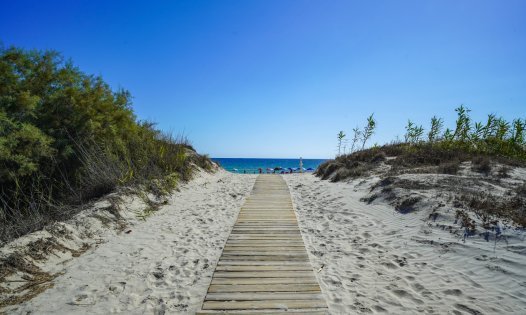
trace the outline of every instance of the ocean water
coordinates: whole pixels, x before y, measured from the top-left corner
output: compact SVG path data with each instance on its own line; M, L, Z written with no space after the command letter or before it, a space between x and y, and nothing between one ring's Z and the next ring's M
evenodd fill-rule
M282 167L286 172L290 168L299 168L300 159L274 159L252 158L212 158L212 160L216 162L227 171L238 173L257 173L260 167L265 173L268 168L273 169L277 167ZM313 169L309 171L315 170L320 164L326 161L326 159L303 159L303 167L306 169Z

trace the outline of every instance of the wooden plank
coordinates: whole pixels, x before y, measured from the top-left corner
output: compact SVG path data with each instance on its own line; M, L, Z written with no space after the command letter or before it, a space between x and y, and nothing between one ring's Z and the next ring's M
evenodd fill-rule
M301 236L293 235L269 235L271 234L263 235L253 235L255 234L247 235L239 235L232 234L228 241L229 242L259 242L266 241L273 242L271 241L278 242L302 242L303 240Z
M296 228L298 227L296 223L284 222L265 223L257 222L240 222L235 225L235 228L241 228L262 227L292 227Z
M290 261L239 261L223 260L223 259L218 262L218 266L223 265L258 265L265 266L282 265L280 266L288 265L292 265L299 266L297 265L311 266L309 262L307 261L294 262Z
M304 247L301 245L279 245L273 244L275 245L265 244L253 244L251 245L228 245L224 247L224 251L233 250L244 250L248 251L253 250L266 250L264 249L281 251L286 250L300 250L305 251Z
M254 238L261 237L271 238L274 237L284 237L298 239L302 240L302 236L296 233L297 234L280 233L268 234L264 233L260 233L258 234L231 234L229 238L230 239Z
M239 272L231 271L216 271L213 277L222 278L287 278L300 277L302 278L313 277L312 269L308 271L252 271L254 272L246 271Z
M247 284L243 285L210 285L208 292L283 292L321 292L320 288L318 284L258 284L256 285Z
M195 314L197 315L215 315L220 314L224 315L228 314L235 315L245 315L249 314L266 315L288 315L292 314L319 315L324 315L328 314L327 308L315 308L307 309L303 308L301 309L289 309L286 311L270 310L272 311L258 310L252 310L248 312L245 310L229 310L228 312L220 310L219 311L215 310L210 310L200 311Z
M213 309L218 310L226 310L269 309L278 309L285 310L291 308L303 308L326 307L325 301L318 299L313 300L278 300L256 301L204 301L202 309L205 310L209 310Z
M259 260L261 261L265 260L278 261L305 261L309 258L308 257L307 255L301 256L267 256L257 255L259 256L253 255L225 255L221 257L226 260L230 260L251 261L255 261Z
M239 255L244 256L248 255L255 256L306 256L307 254L305 250L284 250L280 251L266 250L265 249L261 250L232 250L228 249L223 251L224 255Z
M228 293L208 293L206 296L206 300L211 301L252 301L275 300L306 300L323 299L321 293L317 293L293 292L255 292L257 293L249 292L238 292L234 293L230 292Z
M270 247L279 246L288 246L293 247L298 246L304 248L303 244L299 241L285 240L276 240L266 239L264 240L231 240L226 243L226 246L266 246Z
M254 285L263 284L317 284L317 279L313 276L302 278L297 277L289 278L218 278L214 277L211 282L211 284L239 284L237 285L246 284L250 284Z
M284 229L278 230L266 230L262 229L246 230L241 230L235 229L230 233L237 234L269 234L273 235L290 234L294 234L295 236L299 236L298 234L298 230L288 230Z
M241 266L237 265L233 266L226 266L217 266L215 271L313 271L312 267L307 265L285 265L263 266L259 265L247 266Z

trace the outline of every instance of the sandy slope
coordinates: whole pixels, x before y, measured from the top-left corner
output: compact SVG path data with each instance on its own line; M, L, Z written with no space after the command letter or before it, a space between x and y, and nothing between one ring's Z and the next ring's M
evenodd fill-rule
M393 207L383 203L367 204L358 200L368 194L370 187L378 178L338 183L324 182L309 174L284 176L292 193L302 233L312 262L332 313L337 314L370 313L411 314L423 313L446 314L526 314L526 251L516 248L526 248L524 242L524 232L517 232L508 244L497 242L495 252L493 243L477 237L469 238L464 242L459 236L428 224L429 211L422 210L404 215L394 211ZM506 246L513 247L514 251L508 250Z
M67 262L63 270L64 274L54 280L54 287L23 304L6 310L13 314L103 314L114 313L137 314L192 314L199 308L205 295L217 261L242 203L251 190L255 179L253 175L240 176L221 171L214 174L202 173L189 183L182 186L161 209L145 221L140 221L125 230L132 232L105 236L103 243L77 258ZM58 270L57 266L44 268Z

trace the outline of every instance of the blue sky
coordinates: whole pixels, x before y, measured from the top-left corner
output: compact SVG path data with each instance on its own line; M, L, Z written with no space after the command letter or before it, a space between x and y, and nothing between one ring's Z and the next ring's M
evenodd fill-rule
M350 133L353 127L364 125L367 114L374 113L379 125L371 143L384 143L403 135L407 118L426 126L432 115L443 117L450 126L455 118L454 108L463 103L470 108L474 119L481 120L489 113L496 113L508 119L526 116L526 1L289 1L110 1L0 1L0 40L6 46L58 50L87 73L100 75L115 88L127 88L134 97L134 108L139 118L153 120L164 130L185 133L200 152L216 157L295 157L325 158L335 156L336 134L340 129Z

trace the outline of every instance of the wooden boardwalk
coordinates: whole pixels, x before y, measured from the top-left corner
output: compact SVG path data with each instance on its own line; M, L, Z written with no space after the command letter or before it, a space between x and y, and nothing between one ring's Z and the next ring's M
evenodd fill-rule
M252 192L241 210L218 263L201 310L196 314L287 314L296 312L302 314L327 314L328 310L308 258L293 209L289 189L280 175L259 175Z

